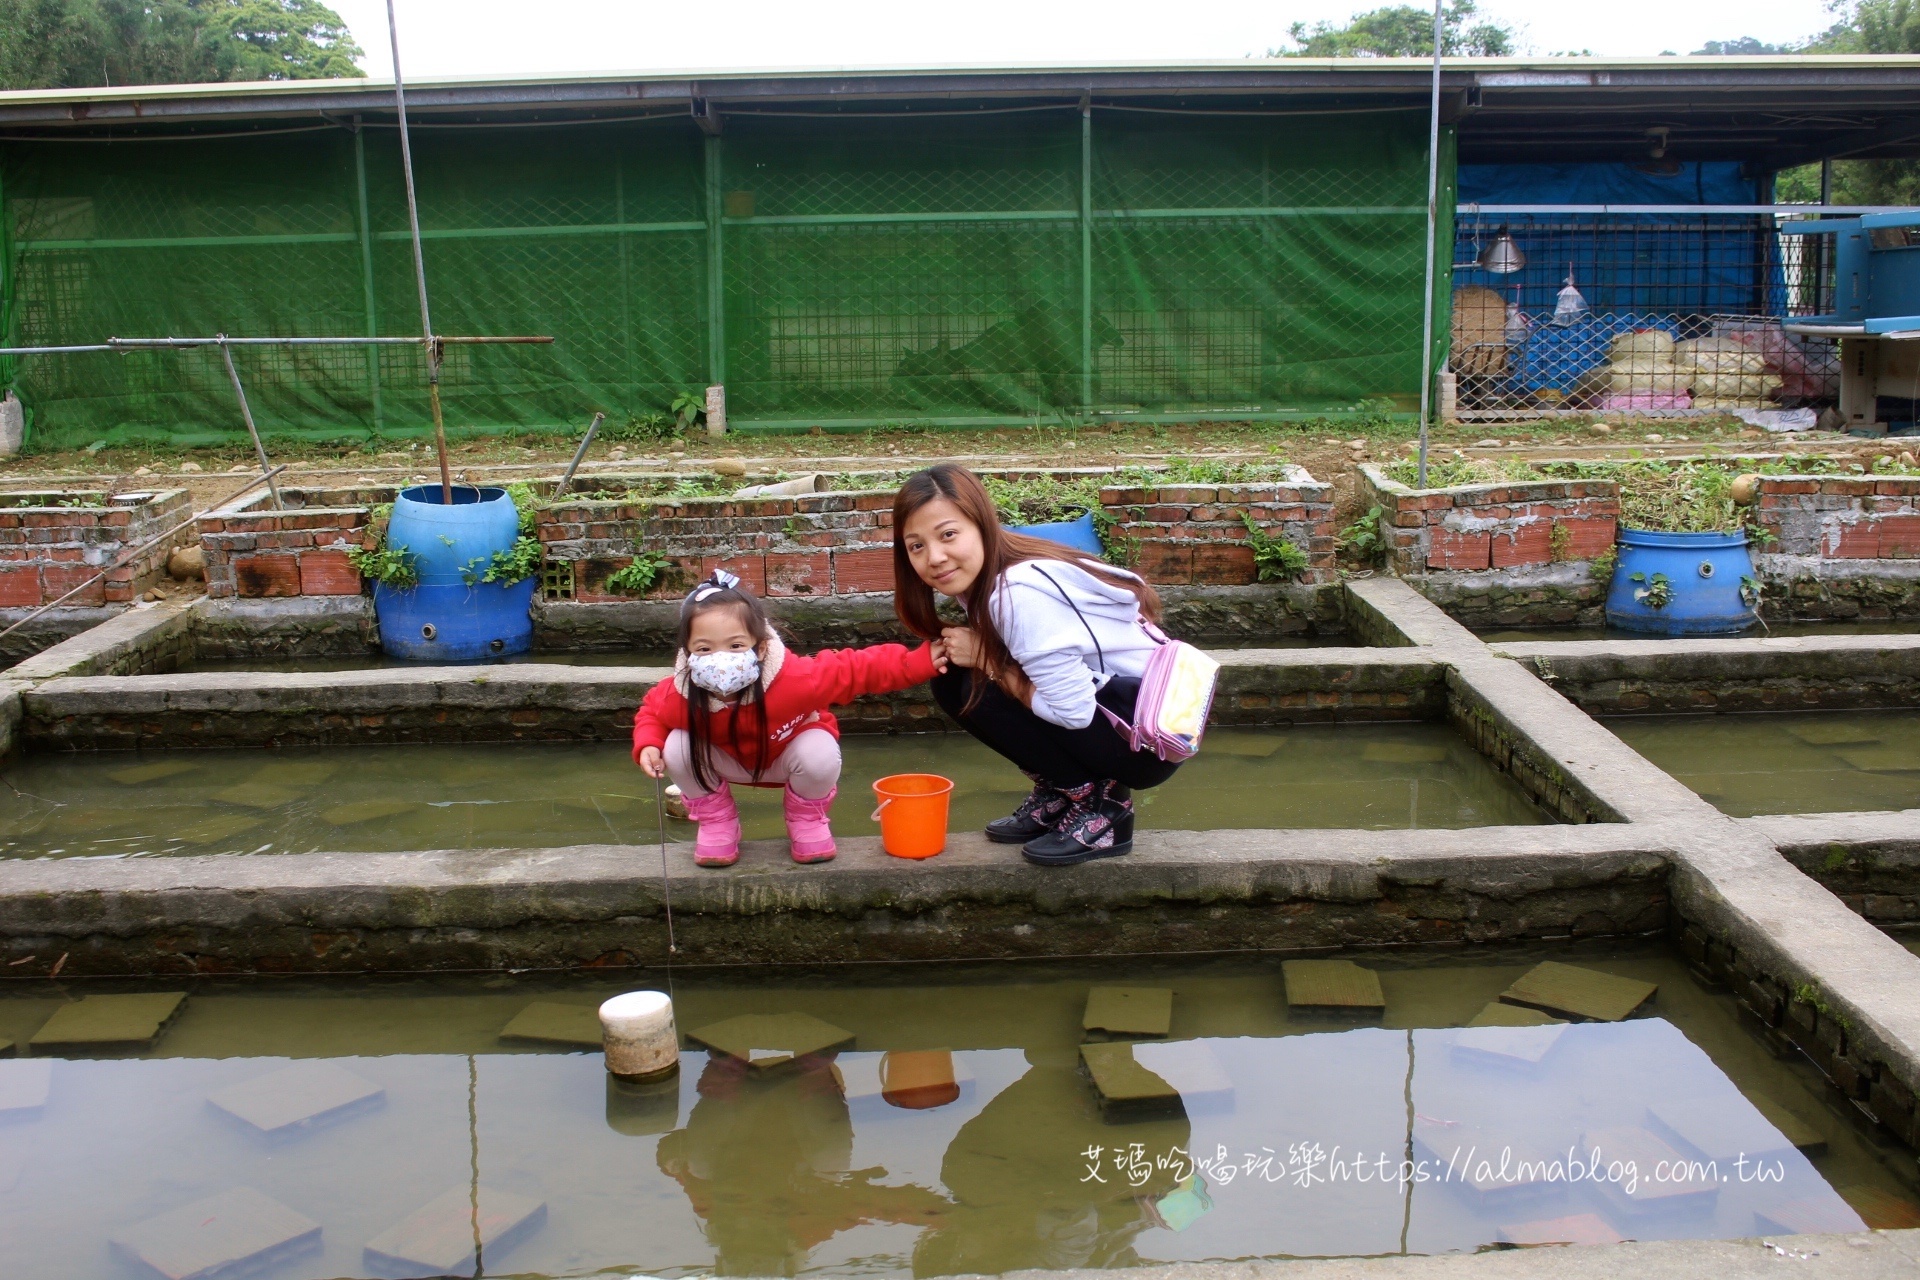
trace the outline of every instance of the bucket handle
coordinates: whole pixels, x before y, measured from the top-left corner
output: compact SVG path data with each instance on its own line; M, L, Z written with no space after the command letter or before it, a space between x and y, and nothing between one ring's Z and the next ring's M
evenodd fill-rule
M882 811L897 797L889 797L881 800L878 806L871 815L870 820L876 822L881 822Z

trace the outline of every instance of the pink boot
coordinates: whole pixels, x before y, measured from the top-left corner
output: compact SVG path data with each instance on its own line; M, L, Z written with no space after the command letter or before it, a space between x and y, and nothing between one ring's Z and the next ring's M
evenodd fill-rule
M729 784L723 780L716 791L704 796L687 796L685 800L691 819L698 824L694 857L695 865L703 867L725 867L733 865L739 856L741 825Z
M828 818L829 809L837 793L837 786L824 798L810 799L799 795L789 787L784 790L784 816L789 835L792 859L798 863L815 863L833 859L836 850Z

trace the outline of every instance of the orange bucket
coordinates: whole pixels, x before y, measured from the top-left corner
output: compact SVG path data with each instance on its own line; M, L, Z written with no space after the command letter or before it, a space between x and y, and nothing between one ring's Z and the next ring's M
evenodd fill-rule
M955 1072L952 1054L949 1050L925 1050L921 1051L892 1051L882 1056L880 1067L883 1100L892 1106L904 1109L932 1109L958 1100L961 1090Z
M871 817L880 824L883 848L889 855L914 859L931 857L943 851L945 845L950 794L954 785L951 780L932 774L899 774L878 779L872 786L880 803Z

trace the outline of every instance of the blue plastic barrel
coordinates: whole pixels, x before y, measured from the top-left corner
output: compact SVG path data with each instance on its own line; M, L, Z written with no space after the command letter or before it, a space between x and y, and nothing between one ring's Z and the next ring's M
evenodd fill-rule
M1665 636L1695 636L1729 634L1747 629L1757 622L1756 600L1749 600L1754 569L1745 532L1669 533L1624 529L1620 530L1617 560L1605 607L1607 624L1620 629ZM1655 604L1663 593L1670 598L1656 608Z
M503 487L454 486L451 505L443 504L439 485L422 485L402 491L396 499L387 534L388 547L404 548L414 556L420 583L405 590L376 583L374 599L384 651L399 658L433 662L473 661L525 652L532 646L531 601L538 575L511 585L466 582L467 574L481 574L494 553L509 549L519 536L518 511Z
M1093 515L1091 511L1071 520L1038 524L1006 526L1010 531L1053 541L1098 558L1105 553L1098 536Z

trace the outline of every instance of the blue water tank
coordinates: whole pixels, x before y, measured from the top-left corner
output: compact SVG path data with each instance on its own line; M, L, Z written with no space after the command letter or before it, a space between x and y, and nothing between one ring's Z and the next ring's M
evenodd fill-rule
M399 658L431 662L473 661L525 652L532 647L531 599L538 582L537 574L516 584L468 583L467 577L481 574L494 553L509 549L519 536L519 514L510 496L500 487L453 486L451 505L443 503L440 485L421 485L402 491L396 499L386 535L389 548L404 548L415 557L419 585L402 590L376 583L374 599L384 651Z
M1009 531L1054 541L1098 559L1105 553L1098 535L1093 514L1089 512L1070 520L1037 524L1007 526Z
M1605 607L1607 624L1620 629L1665 636L1697 636L1731 634L1752 627L1758 620L1757 597L1751 595L1754 570L1745 532L1665 533L1623 528L1620 532L1617 560ZM1657 609L1641 594L1663 585L1670 599Z

